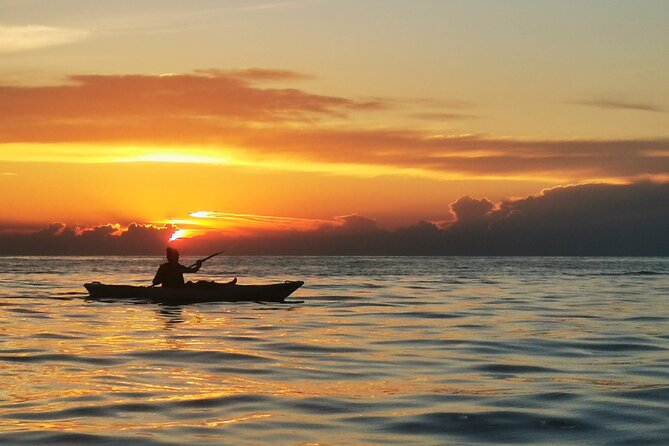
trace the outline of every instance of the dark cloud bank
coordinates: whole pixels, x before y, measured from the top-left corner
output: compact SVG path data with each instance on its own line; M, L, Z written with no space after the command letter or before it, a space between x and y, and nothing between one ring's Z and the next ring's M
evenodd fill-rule
M229 246L229 254L308 255L662 255L669 255L669 184L638 183L629 185L594 184L554 188L537 195L495 204L485 199L462 197L451 205L452 221L438 225L426 222L392 231L379 229L374 221L360 216L344 216L342 226L324 226L315 231L267 233L261 236L242 238L227 237L223 234L211 234L177 242L184 254L201 254ZM112 226L100 226L80 233L59 224L55 224L43 230L29 235L0 235L0 254L161 254L174 227L159 228L134 224L119 235Z

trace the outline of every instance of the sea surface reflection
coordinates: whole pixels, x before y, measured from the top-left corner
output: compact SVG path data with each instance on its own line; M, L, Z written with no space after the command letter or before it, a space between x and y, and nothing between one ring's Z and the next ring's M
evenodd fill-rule
M219 303L173 306L133 302L88 300L81 285L94 279L110 283L147 284L161 259L142 257L0 257L0 444L128 444L139 445L226 444L464 444L497 443L606 444L669 443L669 305L669 258L540 258L226 257L206 266L199 278L222 280L236 274L241 283L303 280L307 283L283 304Z

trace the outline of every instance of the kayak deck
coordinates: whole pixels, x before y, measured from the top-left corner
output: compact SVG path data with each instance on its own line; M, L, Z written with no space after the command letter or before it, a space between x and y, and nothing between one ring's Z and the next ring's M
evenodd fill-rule
M175 305L208 302L227 302L250 301L281 302L305 283L301 281L287 281L282 283L278 283L255 285L241 285L233 283L198 282L186 284L183 288L172 288L122 285L110 285L97 282L83 284L91 298L103 299L107 298L114 299L138 299Z

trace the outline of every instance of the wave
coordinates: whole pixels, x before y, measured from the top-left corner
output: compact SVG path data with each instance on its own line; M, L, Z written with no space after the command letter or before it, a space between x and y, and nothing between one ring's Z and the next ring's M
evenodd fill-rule
M271 360L265 357L247 354L218 351L213 351L174 349L176 350L162 350L136 351L129 354L133 358L165 361L170 362L178 361L190 364L195 363L223 363L226 361L236 361L265 362Z
M58 433L48 430L37 430L30 432L21 432L0 434L0 439L3 443L18 446L24 445L29 446L39 445L60 446L85 445L107 445L130 444L134 446L177 446L183 444L179 442L168 442L135 436L111 435L99 435L83 433Z
M381 425L383 430L402 435L413 435L419 433L479 442L539 442L546 440L560 438L563 442L571 437L577 438L582 434L604 429L603 427L583 418L565 416L545 415L537 412L517 411L486 411L477 413L447 412L433 412L415 415L373 420L376 424Z
M108 357L103 358L99 357L92 357L77 355L52 353L54 354L9 355L5 354L0 355L0 361L4 361L18 363L38 363L53 362L68 363L85 364L101 366L108 366L117 365L123 362L117 359Z
M4 383L0 398L0 444L24 445L123 444L146 446L225 444L617 444L669 444L669 365L669 315L666 311L669 259L475 259L391 259L363 262L353 272L344 258L286 259L249 257L236 260L247 277L302 278L309 284L296 295L306 303L288 306L226 303L177 307L114 301L106 304L75 298L83 282L102 278L117 283L146 283L146 276L154 273L143 258L110 258L100 262L100 271L91 272L86 259L73 274L34 276L0 272L0 293L29 297L49 293L48 299L0 298L0 366ZM65 272L71 260L55 260ZM467 280L451 280L467 272Z
M637 271L609 272L597 272L579 273L563 272L563 274L568 276L585 277L595 277L604 276L602 277L613 276L611 277L619 276L623 277L628 276L658 276L669 275L669 272L665 272L646 270L639 270Z

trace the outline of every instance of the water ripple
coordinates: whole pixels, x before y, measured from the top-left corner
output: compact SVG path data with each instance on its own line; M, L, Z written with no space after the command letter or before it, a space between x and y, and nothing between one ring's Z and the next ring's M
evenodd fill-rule
M425 434L460 438L464 440L488 442L525 442L558 437L564 440L568 437L591 432L602 428L594 424L575 417L561 417L545 415L521 411L489 411L480 413L436 412L390 419L382 423L383 429L396 434L410 435L415 434Z
M247 354L216 351L171 350L152 350L148 351L136 351L129 354L132 358L155 360L170 362L175 361L189 363L219 363L229 361L250 361L254 362L265 361L269 361L269 358Z
M122 257L0 258L0 444L19 445L127 444L153 446L232 444L379 444L400 445L469 444L669 444L669 362L669 314L665 298L669 289L669 258L416 258L226 257L208 265L201 278L209 281L235 270L241 282L299 279L307 282L296 294L301 304L279 305L222 303L182 306L83 300L81 283L101 279L114 283L146 283L162 259Z

